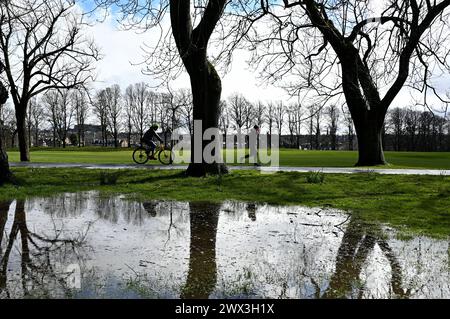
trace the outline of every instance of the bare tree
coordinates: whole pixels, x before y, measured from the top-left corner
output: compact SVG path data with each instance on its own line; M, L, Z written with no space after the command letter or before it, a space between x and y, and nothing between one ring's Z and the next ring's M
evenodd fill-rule
M329 137L330 135L330 146L332 150L336 150L337 148L337 135L338 131L339 119L340 115L338 107L334 104L332 104L325 109L325 114L327 118L327 122Z
M370 1L298 0L283 0L283 3L262 1L258 12L254 16L264 15L267 19L257 19L264 22L267 32L263 32L256 27L252 33L248 33L254 40L250 46L264 51L255 54L254 62L262 66L264 73L275 82L294 69L299 76L297 81L290 86L297 94L300 90L309 89L317 98L322 97L325 103L343 93L353 121L358 139L359 159L357 165L372 165L385 164L381 134L387 111L402 88L407 85L424 93L424 105L428 93L437 93L430 80L434 70L440 69L446 72L450 69L447 58L450 48L446 43L448 39L449 13L450 0L422 1L412 0L408 1L388 0L378 4L383 7L380 15L374 15L372 8L375 3ZM252 24L255 20L248 16L248 10L242 10L243 15L247 16L247 24ZM254 6L254 2L249 2L248 6Z
M419 123L420 112L418 112L410 108L406 110L405 117L405 131L408 137L407 147L409 151L412 151L416 149L417 140L416 140Z
M290 146L293 147L299 148L300 144L301 126L303 120L302 117L303 113L302 108L300 103L293 103L287 107L287 122L290 135Z
M166 93L158 93L157 95L156 93L157 103L156 101L157 109L157 120L159 121L161 130L164 133L163 136L164 143L167 143L167 138L168 130L170 130L172 117L172 112L170 108L168 106L170 99Z
M115 84L110 87L107 87L104 91L104 101L106 104L106 115L107 117L106 122L109 128L109 131L113 134L114 144L115 148L119 147L119 142L118 138L120 127L121 103L121 91L119 85Z
M192 135L193 133L193 108L192 95L189 89L183 89L179 92L181 93L183 102L180 111L182 119L184 125L188 130L189 134Z
M309 149L312 150L314 146L314 120L315 110L312 106L307 110L309 110L308 119L308 127L309 145Z
M268 133L269 137L268 144L270 147L271 143L272 133L272 129L274 125L275 117L275 104L272 102L268 102L265 112L265 116L266 122L268 125Z
M349 112L345 110L343 110L343 113L344 123L346 127L346 131L348 146L348 150L354 151L354 126L353 121Z
M126 89L123 98L124 102L125 114L126 112L125 124L127 131L127 141L128 147L131 147L131 135L132 137L134 127L133 122L134 111L136 102L136 98L134 90L134 87L131 83Z
M85 146L85 130L86 120L88 115L89 109L88 97L85 89L78 89L73 91L71 96L73 107L75 113L75 117L77 129L77 137L78 147Z
M141 82L128 87L126 93L126 97L127 103L130 103L133 110L132 113L133 114L132 119L133 124L138 133L140 139L142 138L146 129L150 123L154 123L156 118L156 111L157 97L153 92L149 92L146 87L145 83Z
M221 80L213 65L207 58L207 49L209 40L214 30L224 11L228 1L224 0L209 0L203 10L203 14L195 29L192 23L191 16L191 1L181 0L170 0L170 12L172 32L179 54L190 77L194 108L193 113L193 119L202 121L202 135L207 128L218 128L220 99L222 89L221 84ZM217 174L229 172L223 163L217 163L207 164L203 158L202 163L194 163L194 152L191 152L191 161L186 174L193 176L203 176L208 173ZM194 138L192 143L192 151L195 149L196 142ZM202 150L206 145L205 141L202 141Z
M251 121L253 115L252 112L252 105L242 94L238 93L233 93L228 99L228 104L231 118L235 126L236 130L241 130L245 127L249 130L249 124Z
M16 119L14 109L15 108L8 103L3 105L0 108L0 120L2 123L3 127L4 141L7 145L8 141L10 142L9 147L13 148L15 144L15 138L17 134L17 130Z
M313 104L313 105L309 106L308 123L308 130L310 149L321 149L321 135L322 115L323 109L321 106Z
M35 109L39 107L38 106L37 97L32 97L34 98L30 99L29 104L26 115L26 125L27 129L28 145L30 149L32 145L32 136L31 132L33 127L33 124L32 115Z
M296 142L296 149L300 148L300 143L301 131L303 119L303 108L301 104L299 103L295 103L291 105L291 110L289 111L293 113L294 123L294 132L297 137Z
M172 91L169 86L167 89L167 93L161 93L162 103L163 107L167 108L170 116L169 120L170 120L169 128L172 133L177 129L182 126L181 121L181 109L185 107L192 102L188 100L186 94L182 90Z
M47 107L47 116L53 130L53 134L54 146L56 146L56 136L58 140L60 145L65 148L67 144L68 132L72 123L73 118L74 114L74 109L70 102L70 96L71 92L65 89L61 90L53 90L47 91L44 95L43 100Z
M290 146L291 148L294 144L294 137L296 125L296 119L295 114L293 111L294 108L295 110L295 106L289 106L288 109L289 109L288 114L287 122L290 135Z
M21 162L30 160L25 121L29 100L33 97L50 89L68 89L81 86L92 79L93 75L92 62L98 58L98 52L94 45L83 36L84 17L76 12L76 5L74 0L48 0L42 1L24 0L19 3L15 2L2 5L0 10L0 20L2 31L0 38L0 50L3 56L6 74L16 112Z
M0 186L7 182L10 182L12 178L12 172L10 171L7 152L6 151L6 146L4 124L2 118L0 117ZM1 115L4 104L8 101L8 92L2 81L0 79L0 114ZM3 71L3 65L0 60L0 75ZM0 4L3 5L3 2Z
M394 135L394 150L396 151L400 151L401 149L401 144L404 131L403 132L404 126L405 113L404 109L396 108L390 111L389 114L389 122L392 127L392 132Z
M230 115L230 111L227 102L223 99L220 104L220 109L219 126L225 137L225 139L228 134L228 133L231 123Z
M119 0L96 0L101 4L116 4L121 10L125 21L129 24L147 29L156 26L161 30L162 36L157 47L147 51L148 55L147 62L152 65L147 71L167 81L175 76L170 72L176 69L175 73L179 73L181 65L186 70L190 78L191 89L193 97L193 119L202 122L200 137L209 128L218 128L220 98L222 90L220 77L213 64L208 57L208 45L215 29L221 18L229 1L225 0L211 0L193 1L179 0L147 1L146 5L142 5L136 0L123 1ZM203 157L202 162L195 162L195 152L197 143L201 143L201 150L206 147L209 141L192 141L191 162L188 167L187 174L191 176L203 176L207 174L220 174L228 171L224 163L207 163ZM161 25L166 14L170 15L171 27L169 31ZM230 51L226 49L221 51Z
M257 125L261 128L265 122L265 117L266 107L264 103L260 101L258 101L255 106L254 109L254 114L253 116L256 123L256 125Z
M101 133L102 137L102 144L104 147L108 146L108 109L107 111L108 104L106 94L106 89L105 91L104 89L97 92L95 98L93 105L94 106L93 110L100 124Z
M44 104L45 110L45 115L51 127L53 133L52 137L53 147L57 147L57 119L56 115L59 102L59 94L58 94L57 90L49 90L44 94L43 99L42 98Z
M275 123L280 137L281 139L282 132L285 122L284 123L285 117L286 107L283 103L282 101L278 101L275 108Z
M159 122L158 121L158 113L160 112L159 107L160 109L160 95L154 91L148 90L148 94L146 96L146 101L145 99L146 106L148 113L148 125Z
M44 122L45 116L44 109L41 101L39 101L32 113L32 119L34 128L35 140L35 145L38 146L39 144L39 134L41 127L42 123Z

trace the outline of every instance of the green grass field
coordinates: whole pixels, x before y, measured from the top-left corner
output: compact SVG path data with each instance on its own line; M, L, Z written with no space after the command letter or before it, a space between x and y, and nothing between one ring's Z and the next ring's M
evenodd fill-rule
M56 163L87 163L110 164L132 164L133 162L131 157L132 151L128 149L113 150L115 149L93 148L82 149L76 148L67 148L66 150L58 149L40 149L31 151L31 162ZM302 151L298 150L282 149L280 152L280 166L307 167L353 167L357 160L357 152L341 151ZM450 169L450 152L440 153L400 152L386 152L386 158L390 165L383 168L408 168L431 169ZM17 151L9 151L10 162L15 162L19 161L19 155ZM159 164L157 161L153 161L148 164Z
M105 194L124 194L128 197L142 200L153 199L171 199L185 201L213 201L236 200L288 205L302 205L314 207L333 207L349 211L367 223L388 223L401 230L402 234L423 234L439 237L448 237L450 233L450 177L443 176L381 175L369 172L349 175L343 174L325 174L323 183L311 183L308 179L309 173L279 173L267 175L252 171L235 171L230 174L218 177L192 178L185 177L181 170L169 171L128 170L106 171L71 168L67 169L52 169L13 168L20 186L4 185L0 193L0 201L11 199L22 199L33 196L51 196L57 193L93 190L98 190ZM114 176L116 181L110 185L102 185L102 174Z

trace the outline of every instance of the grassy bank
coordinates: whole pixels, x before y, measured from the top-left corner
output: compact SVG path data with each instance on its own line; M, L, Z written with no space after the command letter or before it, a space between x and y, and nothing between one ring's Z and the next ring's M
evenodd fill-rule
M198 179L184 177L181 171L153 171L133 170L107 171L80 169L33 169L17 168L13 169L22 186L17 187L9 185L1 189L0 200L38 196L49 196L56 193L89 190L99 190L107 194L127 194L130 198L145 199L170 199L186 201L211 201L238 200L293 205L319 206L330 206L341 209L348 210L367 221L390 223L406 232L422 233L433 236L444 237L450 235L450 177L438 176L393 176L364 173L351 175L337 174L326 175L323 183L314 184L307 181L308 174L298 173L278 173L271 175L262 175L253 171L237 171L223 177L209 177ZM101 185L107 176L111 180L117 179L114 185Z
M39 148L31 151L31 162L56 163L87 163L110 164L133 164L131 155L132 151L128 149L122 149L116 150L112 148L90 147L85 149L73 148L63 149L51 149ZM280 166L307 167L353 167L357 160L357 152L343 151L304 151L288 149L280 149ZM450 153L391 152L386 152L386 158L390 165L383 168L408 168L431 169L450 169ZM9 151L10 160L13 162L19 161L19 153L15 150ZM146 165L156 164L159 162L153 161Z

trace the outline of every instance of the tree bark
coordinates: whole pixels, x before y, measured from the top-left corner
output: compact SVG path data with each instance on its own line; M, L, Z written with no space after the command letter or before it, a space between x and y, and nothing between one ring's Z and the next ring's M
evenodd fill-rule
M358 150L359 158L356 166L368 166L385 165L386 163L384 155L382 137L382 131L383 125L377 122L373 117L368 116L366 117L358 118L354 118L354 123L358 141Z
M190 8L192 1L180 0L170 0L170 8L172 31L178 51L183 61L183 63L190 77L193 100L193 119L202 121L202 128L201 137L207 128L219 128L218 122L220 111L221 82L220 78L212 64L207 60L207 48L210 37L225 8L227 1L223 0L212 0L208 1L205 11L201 20L193 30ZM228 169L224 163L206 163L203 157L200 163L194 163L195 138L191 140L191 161L186 172L187 176L200 177L209 174L220 174L227 173ZM208 143L202 141L202 152ZM194 132L194 137L196 134L200 135L198 132Z
M21 162L29 162L30 160L29 148L28 141L26 125L26 107L19 107L21 108L16 108L16 112L17 128L19 148L20 154L20 158Z
M191 83L193 98L193 116L194 120L200 120L202 124L202 129L201 136L209 128L218 128L220 107L219 106L222 87L220 78L215 69L205 57L200 59L201 66L191 73ZM202 163L195 163L194 160L195 139L192 139L191 152L191 161L186 172L187 176L200 177L209 174L214 175L228 173L228 169L224 163L206 163L202 156ZM209 141L202 140L202 152Z
M377 89L373 83L368 70L360 61L355 51L350 54L346 59L342 59L343 85L343 89L355 128L358 144L358 151L359 157L356 166L368 166L385 165L386 163L383 150L382 133L387 108L382 103Z
M5 131L3 127L3 124L0 120L0 186L7 182L11 182L13 178L12 174L9 167L8 156L6 150L6 144ZM0 81L0 106L5 104L8 99L8 92L3 84ZM1 68L0 71L1 73ZM1 240L0 243L1 245Z
M8 156L6 150L6 142L5 138L4 131L2 124L0 122L0 185L7 183L12 181L12 174L10 170L8 159Z

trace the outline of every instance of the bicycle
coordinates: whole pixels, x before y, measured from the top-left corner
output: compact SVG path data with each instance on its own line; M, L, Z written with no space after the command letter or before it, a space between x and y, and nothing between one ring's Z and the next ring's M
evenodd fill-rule
M157 146L154 152L155 159L156 161L156 156L163 165L168 165L173 164L174 154L170 147L166 148L163 144L159 144L161 145ZM147 146L140 144L133 152L132 156L133 160L136 164L140 164L142 165L146 163L151 159L150 157L151 149Z

